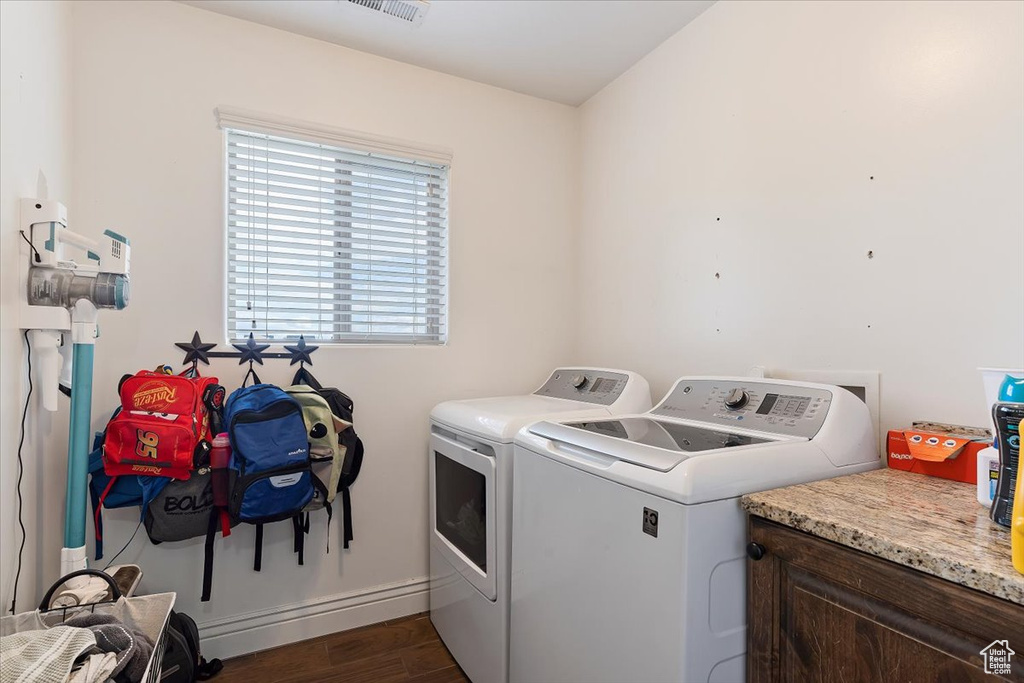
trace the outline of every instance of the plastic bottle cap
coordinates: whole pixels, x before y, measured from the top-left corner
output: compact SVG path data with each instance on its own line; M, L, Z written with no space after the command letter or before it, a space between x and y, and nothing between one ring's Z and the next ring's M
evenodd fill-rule
M1010 374L1006 374L999 387L998 392L998 402L1012 402L1017 403L1024 402L1024 379L1016 377Z

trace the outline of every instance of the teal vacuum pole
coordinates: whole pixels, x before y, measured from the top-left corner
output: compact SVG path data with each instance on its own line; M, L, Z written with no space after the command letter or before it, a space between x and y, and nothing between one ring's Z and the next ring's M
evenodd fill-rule
M91 427L91 413L94 348L93 343L73 343L73 352L68 459L64 537L64 548L80 548L85 546L85 532L89 442Z
M98 335L97 319L97 308L91 300L82 297L76 301L71 309L72 374L64 537L64 546L61 552L61 564L62 576L87 567L85 534L86 518L86 500L88 489L88 461L91 432L91 407L95 342Z

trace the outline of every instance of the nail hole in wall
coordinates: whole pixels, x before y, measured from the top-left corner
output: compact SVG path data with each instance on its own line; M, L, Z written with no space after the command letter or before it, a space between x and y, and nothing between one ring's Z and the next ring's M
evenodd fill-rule
M720 273L715 272L715 278L718 279L720 279Z
M869 250L867 253L867 258L872 259L873 259L873 250Z

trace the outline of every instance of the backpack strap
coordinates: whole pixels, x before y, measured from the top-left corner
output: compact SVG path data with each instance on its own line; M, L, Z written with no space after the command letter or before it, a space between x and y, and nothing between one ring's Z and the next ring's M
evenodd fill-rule
M293 378L292 385L305 384L317 391L321 391L323 388L321 384L305 366L306 365L300 365Z
M350 486L356 479L360 471L364 453L364 447L361 440L357 435L354 446L350 469L348 473L343 472L338 484L342 499L343 529L343 548L348 550L350 541L354 539L353 532Z
M102 494L97 494L92 486L89 487L90 498L94 516L95 546L95 560L100 560L103 556L102 527L102 501L112 485L114 478L111 478Z
M95 493L90 490L90 492L93 497L95 536L95 542L96 560L102 559L102 522L101 511L107 496L117 480L118 476L112 476L103 491L98 497L95 497Z
M328 490L320 478L314 473L312 473L312 483L318 494L323 501L323 507L326 511L328 517L326 542L327 546L327 553L329 553L330 525L333 517L333 509L331 503L328 502ZM309 529L309 513L306 512L305 532L308 533Z
M216 657L208 662L205 658L201 657L196 674L197 681L205 681L210 679L217 675L224 667L222 661Z
M254 558L254 571L261 572L263 537L263 523L256 523Z
M95 545L95 555L94 559L97 561L102 559L103 555L102 528L102 522L101 507L99 502L99 498L95 491L89 487L90 499L94 517Z
M309 517L308 513L300 513L292 517L294 537L294 550L298 555L298 565L304 565L304 538L309 528Z
M326 551L329 555L330 549L329 545L330 535L330 527L333 515L332 505L325 501L324 508L326 510L328 518L327 526L326 547Z
M214 556L214 543L219 520L221 515L219 508L213 507L211 510L205 542L203 577L201 602L206 602L210 600L212 585L213 562Z
M250 363L248 370L246 374L243 379L241 386L246 387L248 382L251 377L256 385L262 383L254 368L252 363Z
M343 549L348 549L350 541L353 540L353 531L351 517L351 498L348 486L342 488L341 492L343 517Z
M95 560L100 560L103 556L102 529L102 517L101 512L103 501L113 484L114 476L108 484L101 495L96 493L91 480L89 487L90 499L93 510L94 518L95 544ZM106 427L104 430L95 434L93 442L93 452L89 454L91 460L95 451L100 451L101 456L97 464L88 471L92 477L104 472L102 456L102 450L106 435ZM111 420L122 411L119 405L112 413ZM125 375L119 384L132 375Z
M213 562L214 556L214 543L218 526L223 537L230 535L230 519L225 509L214 506L211 510L205 542L203 580L201 602L206 602L210 600L212 585ZM212 660L216 663L220 660Z

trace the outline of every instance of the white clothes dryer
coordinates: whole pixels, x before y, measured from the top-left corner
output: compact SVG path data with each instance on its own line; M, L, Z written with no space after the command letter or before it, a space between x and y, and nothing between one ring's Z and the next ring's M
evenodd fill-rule
M534 394L440 403L431 413L429 466L430 502L430 618L446 646L473 683L506 683L508 676L508 644L514 435L525 425L547 418L575 420L600 419L647 410L652 406L648 381L635 373L606 369L558 368Z
M746 624L746 517L738 502L742 494L874 469L880 466L869 410L854 394L835 386L766 379L687 377L680 379L656 408L646 414L612 419L544 421L524 428L515 439L510 679L513 683L736 682L745 680Z

